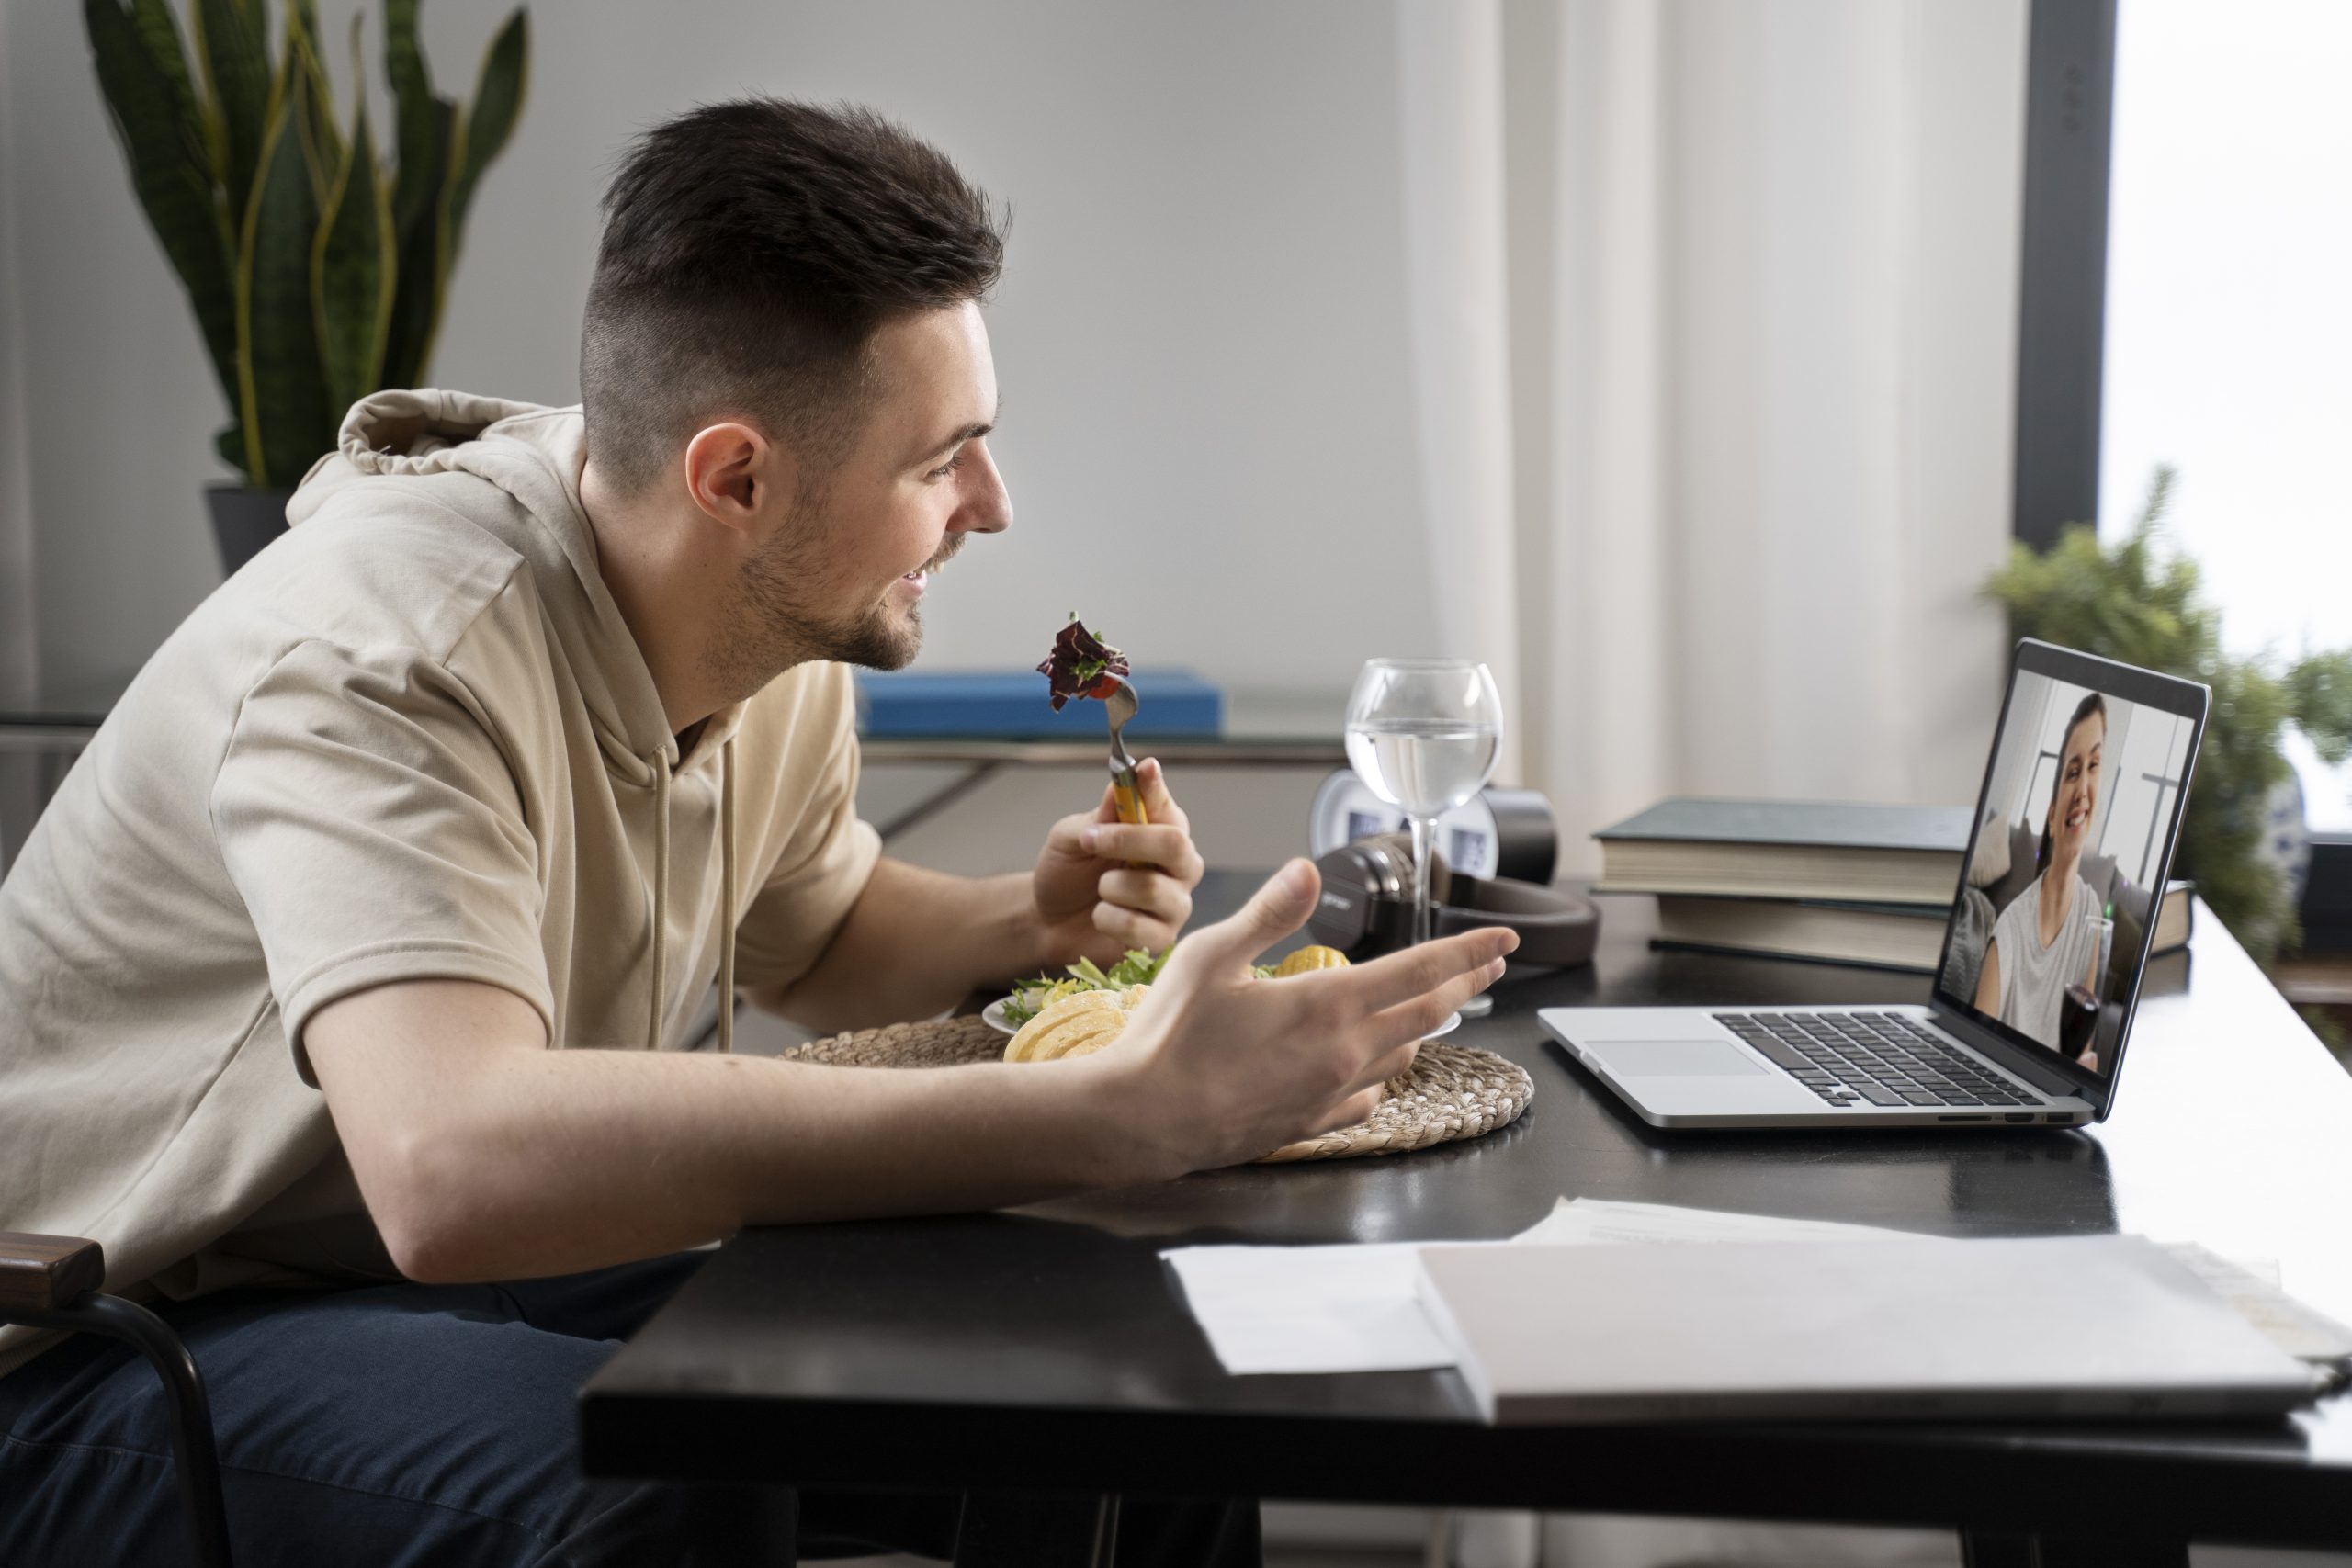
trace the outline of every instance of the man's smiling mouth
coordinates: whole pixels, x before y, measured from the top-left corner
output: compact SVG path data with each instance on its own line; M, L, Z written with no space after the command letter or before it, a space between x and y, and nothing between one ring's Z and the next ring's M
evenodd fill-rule
M901 580L920 584L925 583L930 577L944 569L944 565L957 554L962 547L960 539L941 551L921 568L903 575Z

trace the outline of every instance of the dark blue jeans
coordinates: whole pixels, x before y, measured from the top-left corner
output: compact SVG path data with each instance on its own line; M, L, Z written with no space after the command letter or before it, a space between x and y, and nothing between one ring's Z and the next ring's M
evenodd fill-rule
M574 1396L589 1376L704 1260L699 1253L553 1280L477 1286L393 1285L317 1293L235 1292L159 1308L189 1347L206 1381L220 1451L228 1519L240 1568L373 1568L377 1565L730 1568L897 1551L945 1559L953 1554L962 1501L952 1495L796 1493L789 1489L585 1480L578 1472ZM118 1342L77 1335L0 1381L0 1568L48 1568L53 1564L178 1565L186 1556L161 1384L147 1365ZM1260 1562L1255 1505L1129 1504L1122 1512L1120 1563L1247 1565Z

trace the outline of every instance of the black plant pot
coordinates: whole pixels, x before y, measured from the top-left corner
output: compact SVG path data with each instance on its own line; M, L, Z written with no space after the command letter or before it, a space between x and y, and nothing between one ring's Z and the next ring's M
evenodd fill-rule
M286 510L293 492L290 489L263 489L224 484L206 487L206 496L225 575L232 575L275 538L287 531Z

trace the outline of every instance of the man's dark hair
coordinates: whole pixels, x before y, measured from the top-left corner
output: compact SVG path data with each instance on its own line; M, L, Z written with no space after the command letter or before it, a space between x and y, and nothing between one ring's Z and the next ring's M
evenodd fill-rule
M982 299L1001 269L1002 232L987 199L940 152L869 110L754 97L702 107L653 128L634 143L604 197L606 221L583 321L581 376L590 455L624 494L644 493L696 431L717 415L744 415L822 473L860 427L872 390L864 358L874 332L897 317Z

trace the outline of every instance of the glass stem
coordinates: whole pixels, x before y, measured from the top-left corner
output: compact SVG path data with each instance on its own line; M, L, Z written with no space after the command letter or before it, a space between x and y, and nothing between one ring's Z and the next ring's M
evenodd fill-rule
M1415 815L1409 820L1414 868L1415 898L1411 942L1416 945L1429 942L1432 936L1431 859L1434 821Z

